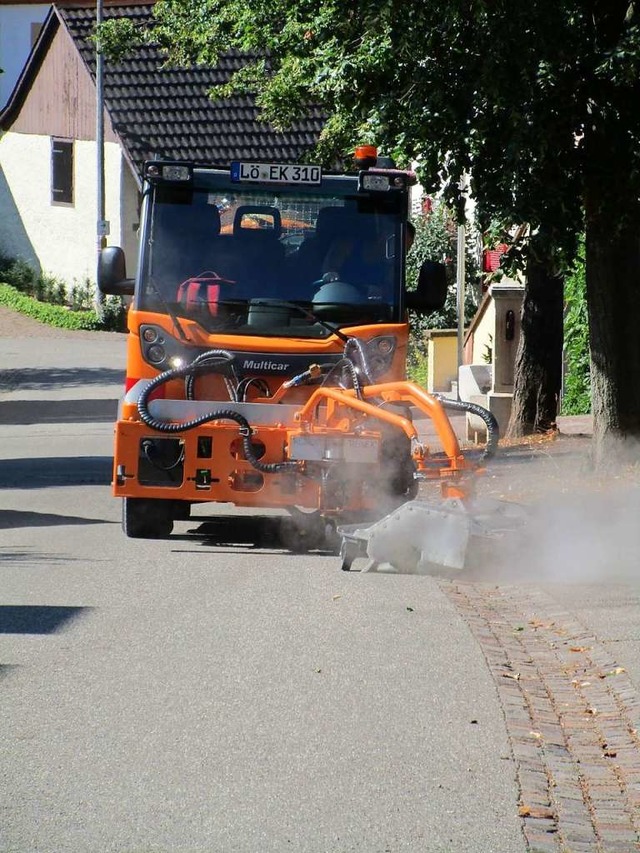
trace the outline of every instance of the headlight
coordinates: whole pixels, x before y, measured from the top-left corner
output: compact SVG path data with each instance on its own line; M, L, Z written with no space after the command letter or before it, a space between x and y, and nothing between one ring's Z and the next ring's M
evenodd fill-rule
M158 338L158 330L154 327L145 327L141 333L141 336L144 341L148 343L154 343Z
M158 344L154 344L148 348L147 353L147 357L149 361L155 365L158 365L165 361L166 356L166 352L163 346Z
M142 357L147 363L160 370L181 367L190 360L187 356L192 354L185 351L184 347L160 326L145 324L140 327L140 344Z
M389 335L387 336L378 336L371 339L366 343L367 357L370 372L375 379L379 378L390 369L397 344L396 337Z

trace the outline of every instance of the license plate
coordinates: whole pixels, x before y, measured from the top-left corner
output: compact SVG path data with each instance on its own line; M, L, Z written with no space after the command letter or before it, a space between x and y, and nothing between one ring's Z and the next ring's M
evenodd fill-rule
M250 163L235 161L231 163L231 180L235 182L268 183L280 183L320 185L322 177L322 171L320 166L313 165Z

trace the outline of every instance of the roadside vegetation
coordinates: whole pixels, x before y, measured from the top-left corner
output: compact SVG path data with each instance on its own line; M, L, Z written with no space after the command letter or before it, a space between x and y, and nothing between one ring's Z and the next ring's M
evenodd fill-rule
M565 415L588 414L591 410L591 382L589 344L589 326L586 295L586 280L583 243L572 270L565 280L564 296L565 302L564 331L564 379L561 412Z
M409 291L416 288L421 263L427 260L445 264L448 288L446 301L442 310L425 316L410 312L410 336L407 369L409 378L426 388L428 364L425 334L432 329L457 329L456 255L457 251L457 228L452 213L442 201L436 201L429 213L422 213L412 218L416 231L414 243L407 257L406 280ZM481 297L480 275L476 249L478 236L472 232L467 239L466 266L465 325L473 318Z
M101 307L100 317L95 309L93 299L94 287L88 280L81 284L68 285L59 279L38 272L23 260L0 256L0 304L34 319L52 326L74 330L125 331L125 311L121 300L116 297L107 297Z

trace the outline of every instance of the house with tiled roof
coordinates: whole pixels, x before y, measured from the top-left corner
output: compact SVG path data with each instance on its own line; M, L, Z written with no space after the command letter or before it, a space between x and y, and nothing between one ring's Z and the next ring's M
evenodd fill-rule
M96 142L95 46L91 40L96 17L95 6L54 4L50 10L24 68L0 116L0 255L23 258L45 272L70 282L96 278L98 160ZM108 242L122 246L128 258L135 258L141 170L145 159L176 158L227 165L233 159L299 161L316 140L323 126L320 114L312 111L302 123L282 134L257 120L257 109L249 97L238 96L225 100L211 100L208 93L215 85L226 82L243 61L240 55L223 56L217 68L164 68L164 58L157 47L145 43L117 64L104 63L104 116L105 210L109 233ZM152 25L152 4L131 2L126 5L105 3L104 19L130 17L140 28Z

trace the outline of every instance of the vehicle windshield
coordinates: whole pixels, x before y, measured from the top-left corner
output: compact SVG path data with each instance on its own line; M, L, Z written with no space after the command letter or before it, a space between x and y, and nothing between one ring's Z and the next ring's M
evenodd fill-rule
M192 187L159 186L152 189L146 211L137 301L137 308L196 319L209 333L295 337L327 337L333 327L399 321L402 278L401 235L401 205L355 193L354 181L332 182L330 189L316 187L260 188L233 184L227 179L214 182L210 179Z

